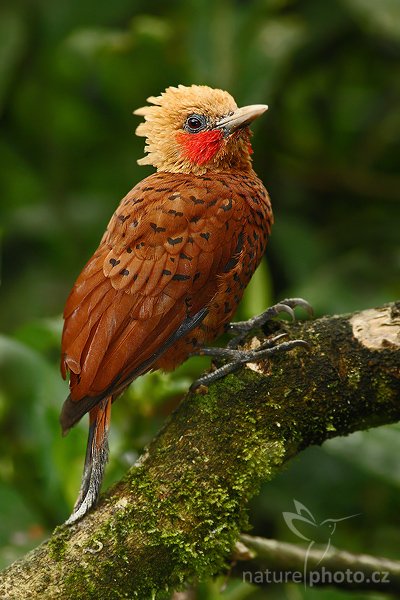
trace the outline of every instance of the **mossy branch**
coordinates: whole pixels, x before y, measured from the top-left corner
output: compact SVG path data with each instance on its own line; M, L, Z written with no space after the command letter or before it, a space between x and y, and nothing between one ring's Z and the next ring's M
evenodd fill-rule
M113 487L94 511L73 527L59 526L49 540L4 571L0 577L0 597L11 599L31 598L68 599L164 598L182 583L214 574L224 568L235 543L246 524L246 504L257 491L261 481L271 479L287 460L308 446L362 429L400 420L399 348L400 344L400 304L391 304L381 308L358 313L284 325L291 338L302 338L309 342L311 350L297 349L288 354L275 355L270 361L253 365L212 385L205 395L188 394L136 466L129 471L123 480Z

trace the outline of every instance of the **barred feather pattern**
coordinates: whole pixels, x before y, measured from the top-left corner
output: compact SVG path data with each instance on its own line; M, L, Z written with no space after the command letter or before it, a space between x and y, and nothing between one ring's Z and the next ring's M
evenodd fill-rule
M77 404L76 421L83 415L78 403L94 397L95 402L89 401L88 410L103 398L112 396L121 392L119 381L130 382L130 373L137 375L150 369L174 369L196 348L214 339L231 319L246 287L264 252L273 219L269 197L262 183L251 169L246 172L231 170L213 176L158 172L141 181L123 199L112 218L98 248L77 279L65 306L61 369L64 377L70 372L70 402L68 422L62 424L65 430L74 423L73 405ZM188 317L192 317L205 307L209 310L202 323L177 341L160 355L160 350Z

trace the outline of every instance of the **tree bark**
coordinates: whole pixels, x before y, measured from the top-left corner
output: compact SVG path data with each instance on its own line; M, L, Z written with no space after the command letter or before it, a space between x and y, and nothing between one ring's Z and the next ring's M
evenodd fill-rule
M135 466L107 494L92 513L72 527L59 526L49 540L0 574L0 597L6 599L39 598L70 599L163 598L179 585L217 573L225 568L231 551L246 525L246 504L257 491L261 482L272 478L285 462L306 447L339 435L397 421L400 417L399 349L400 345L400 303L347 315L279 325L289 332L289 339L301 338L309 342L310 352L300 348L248 366L212 385L205 394L189 393ZM254 337L250 344L258 345Z

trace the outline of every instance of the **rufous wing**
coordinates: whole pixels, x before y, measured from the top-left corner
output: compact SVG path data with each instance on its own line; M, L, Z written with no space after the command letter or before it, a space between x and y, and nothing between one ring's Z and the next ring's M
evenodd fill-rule
M186 319L192 317L209 303L217 290L219 276L235 251L243 213L243 201L221 184L199 186L197 177L191 186L189 177L158 172L138 184L122 201L112 218L100 245L79 276L67 301L64 313L65 323L63 332L61 369L64 376L70 371L70 400L77 403L78 420L87 401L78 409L79 402L88 397L102 398L104 394L111 395L129 373L140 374L141 364L147 371L151 366L148 361L174 334Z

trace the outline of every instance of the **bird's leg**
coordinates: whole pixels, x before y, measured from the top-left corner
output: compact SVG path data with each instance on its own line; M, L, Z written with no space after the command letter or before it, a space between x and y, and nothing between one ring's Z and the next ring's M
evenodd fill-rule
M229 360L226 364L199 378L191 386L191 391L202 385L207 386L211 383L237 370L244 364L255 362L279 352L291 350L296 347L309 347L308 343L301 339L279 342L282 338L287 337L286 333L280 334L268 340L255 349L247 350L239 350L238 348L250 331L261 328L265 323L283 312L287 313L294 319L294 308L300 306L306 309L309 314L314 314L308 302L300 298L284 299L283 301L269 308L261 314L246 321L230 323L227 328L227 332L236 334L226 348L202 348L191 354L210 356Z

